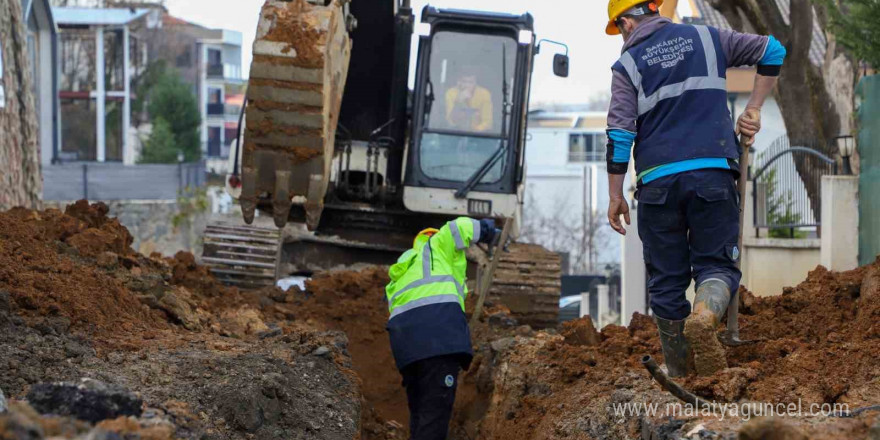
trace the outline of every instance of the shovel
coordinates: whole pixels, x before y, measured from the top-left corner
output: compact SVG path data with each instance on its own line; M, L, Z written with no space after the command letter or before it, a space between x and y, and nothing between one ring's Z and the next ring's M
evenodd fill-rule
M744 205L746 198L748 176L749 152L750 147L745 146L746 136L741 136L739 144L743 146L739 163L741 171L737 184L739 196L739 222L738 251L742 254L743 249L744 217ZM731 296L731 301L728 307L727 314L727 329L719 338L722 344L733 347L759 342L759 340L744 340L740 339L739 335L738 312L740 300L739 295L739 288ZM742 255L737 258L736 266L741 269Z

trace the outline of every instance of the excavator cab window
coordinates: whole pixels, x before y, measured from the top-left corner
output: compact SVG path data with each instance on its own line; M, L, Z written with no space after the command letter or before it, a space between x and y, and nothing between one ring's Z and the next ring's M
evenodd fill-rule
M464 182L478 170L502 145L506 127L510 127L510 90L516 65L517 41L507 36L447 31L440 31L434 35L428 70L431 85L436 99L425 110L425 127L420 146L419 165L423 173L429 178L447 181ZM504 175L507 158L503 156L488 169L480 183L497 182Z

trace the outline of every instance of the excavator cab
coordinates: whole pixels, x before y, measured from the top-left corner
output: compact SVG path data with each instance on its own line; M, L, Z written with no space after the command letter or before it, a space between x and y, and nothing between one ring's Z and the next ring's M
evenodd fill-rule
M422 10L415 86L413 94L412 123L403 190L403 204L407 210L427 213L481 217L519 217L523 181L525 125L535 43L532 15L517 15L429 8Z

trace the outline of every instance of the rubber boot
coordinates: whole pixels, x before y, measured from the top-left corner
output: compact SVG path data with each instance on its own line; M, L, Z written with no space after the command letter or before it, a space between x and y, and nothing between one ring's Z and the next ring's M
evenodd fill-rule
M727 367L726 352L723 346L717 337L716 330L729 304L731 293L726 283L718 279L709 279L700 284L697 288L692 313L686 320L684 328L684 334L694 354L694 364L697 374L703 376L710 375Z
M655 316L655 321L658 328L662 350L669 376L672 377L681 377L685 376L690 372L689 363L689 347L688 342L684 335L684 328L685 320L668 320Z

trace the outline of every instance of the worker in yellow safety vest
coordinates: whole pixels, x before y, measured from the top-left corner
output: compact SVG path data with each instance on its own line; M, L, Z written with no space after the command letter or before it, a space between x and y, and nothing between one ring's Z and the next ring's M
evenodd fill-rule
M458 373L469 366L473 356L469 330L465 314L466 284L466 249L474 242L491 243L500 234L491 219L477 220L461 216L438 229L429 228L422 231L415 237L412 249L407 250L389 270L391 280L385 289L390 315L387 327L396 364L402 375L410 412L410 435L412 440L445 440L454 402Z

